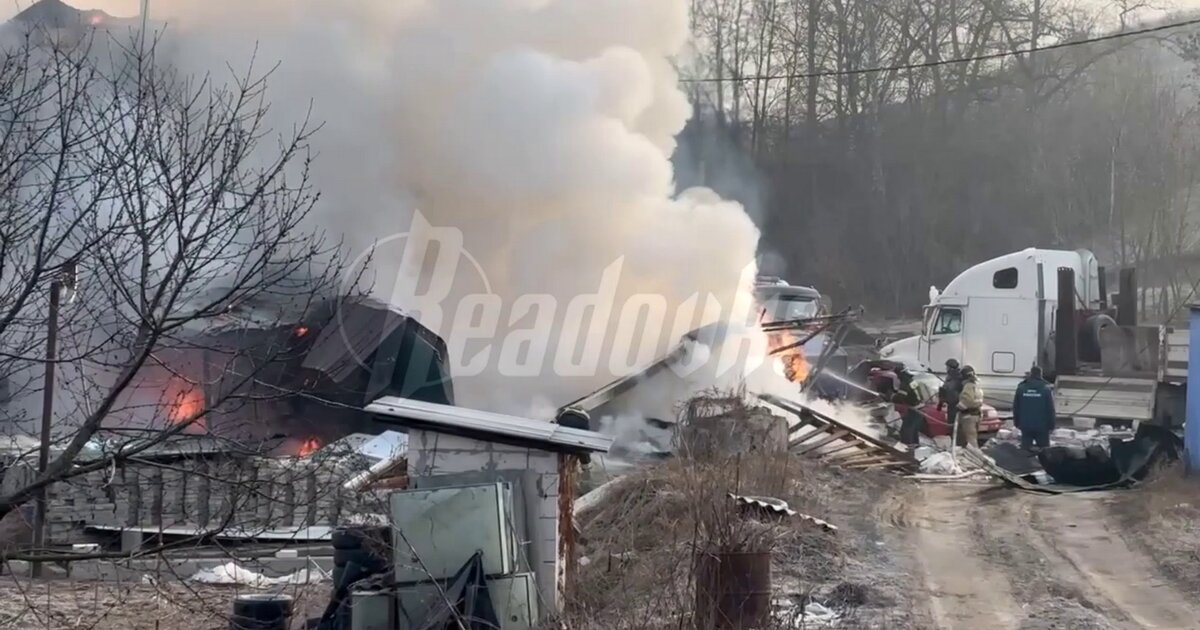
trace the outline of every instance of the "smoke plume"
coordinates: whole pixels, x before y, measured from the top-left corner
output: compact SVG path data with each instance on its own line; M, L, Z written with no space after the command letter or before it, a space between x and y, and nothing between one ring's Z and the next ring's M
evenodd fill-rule
M316 185L323 191L321 219L330 232L343 234L352 253L366 252L383 239L409 229L416 210L433 226L460 228L465 249L478 263L486 282L464 264L439 319L419 295L393 295L403 256L381 245L372 260L377 293L420 311L461 360L478 357L492 345L483 370L455 378L459 404L525 413L540 403L562 404L626 370L610 358L625 352L665 351L684 332L713 319L726 319L752 268L759 233L741 206L700 188L676 195L671 160L676 137L692 112L671 63L687 42L687 8L684 0L369 0L344 4L313 0L178 0L155 4L155 18L163 20L182 69L227 77L226 64L243 69L253 57L260 71L280 62L270 78L269 96L276 128L285 129L308 114L325 125L317 139ZM482 291L485 283L503 304L495 339L466 339L453 316L463 297ZM530 331L521 352L546 353L536 375L504 375L493 367L503 354L499 343L510 330ZM619 262L619 281L592 313L613 309L607 327L570 319L565 311L572 297L597 293L604 271ZM555 369L555 357L569 345L599 357L597 368L586 373L568 376ZM618 324L620 309L636 294L645 303L665 306L666 318L648 315ZM555 303L553 314L534 306Z

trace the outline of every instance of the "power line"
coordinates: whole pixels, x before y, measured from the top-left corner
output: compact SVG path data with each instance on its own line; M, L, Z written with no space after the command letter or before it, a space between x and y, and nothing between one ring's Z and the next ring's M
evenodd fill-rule
M1188 20L1128 31L1123 31L1093 38L1064 42L1023 50L1004 51L967 57L934 60L917 63L881 66L844 70L832 70L809 73L760 74L735 77L713 77L681 78L679 82L688 84L755 81L764 80L815 78L855 75L928 68L963 63L992 60L1047 51L1050 51L1144 35L1190 26L1200 25L1200 17Z

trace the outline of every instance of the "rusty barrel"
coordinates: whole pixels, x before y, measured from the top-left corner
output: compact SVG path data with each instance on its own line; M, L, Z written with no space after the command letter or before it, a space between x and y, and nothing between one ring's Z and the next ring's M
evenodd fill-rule
M771 591L770 552L719 552L702 554L698 559L696 574L696 630L743 630L762 626L770 618Z

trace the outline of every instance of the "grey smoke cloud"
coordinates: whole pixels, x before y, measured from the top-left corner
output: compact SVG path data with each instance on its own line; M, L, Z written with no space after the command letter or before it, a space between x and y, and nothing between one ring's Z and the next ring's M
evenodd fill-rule
M743 269L754 261L758 230L741 206L700 188L678 194L670 156L691 111L670 62L687 42L687 8L684 0L420 0L341 3L313 0L181 0L155 3L155 18L166 20L176 60L187 71L227 77L226 62L242 69L255 54L260 70L280 62L269 83L273 122L283 130L308 113L326 125L317 138L316 185L324 192L318 220L356 253L409 226L415 209L435 225L461 228L466 249L480 262L494 291L508 307L525 294L548 295L563 304L576 295L596 292L603 270L620 258L623 272L613 300L618 306L635 294L660 294L671 310L696 294L714 294L723 305L733 304ZM462 404L523 413L538 403L566 401L614 376L607 368L583 377L556 377L550 363L539 377L511 379L487 372L455 384ZM386 297L401 263L391 250L381 249L375 259L377 286ZM606 353L617 336L636 333L635 330L584 331ZM575 331L564 330L561 308L545 337L551 349ZM534 318L516 318L506 309L500 329L527 328ZM438 330L452 347L460 342L445 321ZM451 301L480 287L462 286Z

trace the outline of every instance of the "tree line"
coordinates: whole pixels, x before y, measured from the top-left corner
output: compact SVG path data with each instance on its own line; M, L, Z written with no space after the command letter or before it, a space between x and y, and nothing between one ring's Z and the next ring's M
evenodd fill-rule
M913 315L927 299L929 285L942 286L965 267L990 257L1031 246L1093 250L1107 267L1141 266L1144 317L1164 319L1193 297L1197 271L1185 263L1196 249L1194 199L1197 161L1196 28L1178 28L1069 46L1060 45L1145 28L1134 20L1146 6L1128 0L1087 10L1048 0L693 0L692 25L697 54L681 66L695 113L676 156L680 185L706 184L749 205L763 231L763 265L797 282L815 285L840 303L862 303L876 316Z

